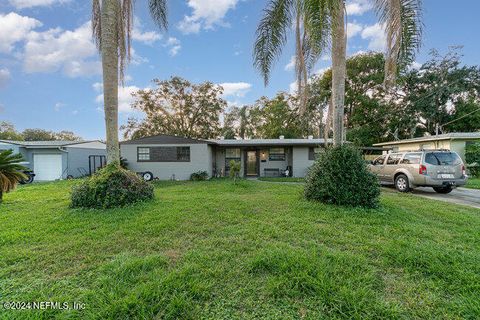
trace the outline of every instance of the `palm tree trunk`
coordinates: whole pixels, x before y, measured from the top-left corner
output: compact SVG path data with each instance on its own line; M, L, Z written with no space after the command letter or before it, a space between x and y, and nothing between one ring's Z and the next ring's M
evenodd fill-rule
M117 0L102 0L101 28L101 46L102 58L103 78L104 100L105 119L106 131L107 159L107 163L120 162L118 130L118 58L117 16L120 12Z
M332 92L333 114L333 144L337 146L342 144L344 140L344 109L345 89L346 67L346 41L344 25L344 5L343 0L341 2L335 9L336 11L334 15L332 38Z

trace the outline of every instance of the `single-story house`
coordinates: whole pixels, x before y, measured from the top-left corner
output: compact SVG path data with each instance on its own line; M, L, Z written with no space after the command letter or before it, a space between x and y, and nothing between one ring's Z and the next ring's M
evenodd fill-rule
M99 141L22 141L0 140L0 150L12 149L16 153L20 153L25 160L25 166L30 168L35 174L35 181L50 181L72 177L75 178L91 174L106 163L106 148L105 144Z
M476 142L480 142L480 132L473 132L463 133L460 132L456 133L451 133L428 136L421 137L374 144L375 147L386 147L391 149L391 152L398 152L411 150L445 149L457 152L464 162L465 160L465 149L468 144Z
M315 160L315 156L325 144L325 139L314 139L310 137L306 139L270 139L228 140L224 139L214 140L205 140L185 138L177 136L165 135L158 135L120 142L121 156L127 160L129 169L136 172L148 172L160 180L188 180L193 172L206 171L210 177L229 176L229 164L232 159L241 163L240 175L244 177L255 177L288 175L295 177L304 177Z

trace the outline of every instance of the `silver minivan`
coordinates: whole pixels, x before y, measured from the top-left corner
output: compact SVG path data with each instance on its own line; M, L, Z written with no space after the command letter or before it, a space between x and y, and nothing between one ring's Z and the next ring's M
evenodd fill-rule
M401 192L407 192L416 187L432 187L437 193L450 193L455 187L465 185L467 181L467 177L464 164L456 152L445 150L421 150L416 151L392 153L380 156L373 161L370 166L370 170L377 175L381 183L394 184L397 190Z

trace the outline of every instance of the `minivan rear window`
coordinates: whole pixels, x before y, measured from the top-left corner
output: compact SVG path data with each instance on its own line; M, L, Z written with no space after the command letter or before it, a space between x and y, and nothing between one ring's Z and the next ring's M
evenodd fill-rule
M461 163L461 160L457 154L452 152L430 152L425 154L425 162L432 165L457 165Z

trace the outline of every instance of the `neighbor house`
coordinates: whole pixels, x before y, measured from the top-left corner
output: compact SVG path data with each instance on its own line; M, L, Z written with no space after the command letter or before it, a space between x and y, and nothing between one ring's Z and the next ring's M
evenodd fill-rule
M445 149L457 152L465 162L465 149L468 144L480 141L480 132L472 132L470 133L451 133L408 139L394 141L375 144L373 146L389 148L393 152L398 152L411 150L430 149Z
M246 177L280 176L287 175L295 177L304 177L325 143L324 139L286 139L282 137L278 139L220 140L207 140L193 139L167 135L159 135L120 142L121 156L127 160L129 169L141 173L148 172L160 180L187 180L193 172L206 171L210 177L229 176L229 164L233 160L241 163L241 176Z
M106 148L105 144L99 141L22 141L0 140L0 150L12 149L15 153L20 153L26 161L24 165L34 171L36 181L50 181L72 177L73 178L88 175L92 173L105 164Z

